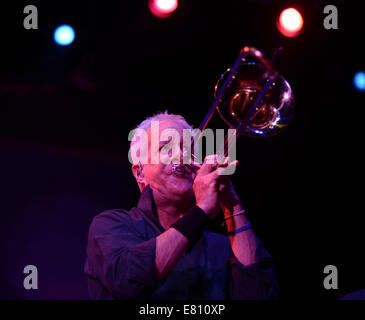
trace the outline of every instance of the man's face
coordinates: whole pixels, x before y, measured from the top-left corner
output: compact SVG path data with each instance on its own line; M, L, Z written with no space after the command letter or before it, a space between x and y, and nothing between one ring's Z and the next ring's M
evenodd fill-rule
M192 188L195 177L195 172L187 167L184 167L182 171L174 172L172 169L175 164L171 163L164 164L169 161L162 161L168 159L172 160L172 152L165 152L167 142L171 147L171 142L176 150L174 161L182 164L183 158L183 130L188 128L184 127L182 123L169 120L159 121L159 135L152 135L152 129L148 129L149 149L148 164L143 164L142 167L144 182L145 185L150 185L151 189L157 191L165 197L171 199L182 199L191 200L193 196L193 190ZM167 138L161 135L163 131L168 132L169 129L174 129L179 133L178 137L179 139L164 141L160 140ZM159 155L159 164L151 164L151 153L155 156ZM158 138L158 147L155 151L151 147L151 139L155 139Z

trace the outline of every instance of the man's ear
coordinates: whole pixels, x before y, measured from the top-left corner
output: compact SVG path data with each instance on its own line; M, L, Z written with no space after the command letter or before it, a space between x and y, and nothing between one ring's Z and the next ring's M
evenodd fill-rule
M144 188L145 184L143 169L143 166L140 164L133 164L132 167L132 171L135 178L141 190Z

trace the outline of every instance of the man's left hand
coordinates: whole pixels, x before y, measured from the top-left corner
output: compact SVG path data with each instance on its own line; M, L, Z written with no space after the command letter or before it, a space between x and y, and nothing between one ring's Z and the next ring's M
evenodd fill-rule
M237 207L241 211L241 203L239 198L232 183L230 175L221 175L219 182L220 183L219 188L219 201L221 206L224 213L228 210L232 213ZM237 166L238 160L233 161L229 163L229 158L226 158L224 163L224 167L220 169L228 168L226 169L229 170L231 166Z

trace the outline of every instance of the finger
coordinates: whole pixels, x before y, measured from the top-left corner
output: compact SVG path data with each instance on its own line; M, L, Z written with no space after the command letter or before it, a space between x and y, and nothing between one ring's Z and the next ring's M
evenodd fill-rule
M217 170L215 170L207 175L208 180L208 184L211 186L213 186L218 192L219 186L219 177L220 177L217 172Z
M230 157L228 156L229 157L225 157L224 160L223 164L227 165L227 167L230 161Z
M229 165L230 157L225 157L215 154L206 157L203 164L204 168L201 172L201 174L206 175L220 167L228 167ZM233 163L232 161L232 165L235 165L234 161Z
M220 162L219 168L220 167L227 167L229 165L229 161L230 157L223 157Z
M228 176L233 175L239 162L237 161L239 160L234 160L236 161L233 161L228 165L224 167L222 166L220 167L216 170L219 176Z
M207 156L206 156L204 160L204 163L209 164L217 164L219 159L219 156L216 154L212 154Z
M199 174L206 175L208 174L217 168L219 164L217 160L217 156L215 155L208 155L204 160L204 162L199 171Z
M237 160L230 162L230 158L229 156L223 159L225 160L218 166L221 167L228 167L230 165L236 165L238 164L238 160Z

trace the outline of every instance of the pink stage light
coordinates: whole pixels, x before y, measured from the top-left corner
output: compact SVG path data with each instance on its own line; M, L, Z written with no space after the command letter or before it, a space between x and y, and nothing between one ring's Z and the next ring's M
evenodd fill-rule
M277 27L278 29L284 36L289 37L296 37L302 32L304 21L299 11L294 8L289 8L282 11L277 21Z
M177 9L178 5L178 1L176 0L149 0L149 7L152 14L159 18L167 18L171 16L173 12Z

